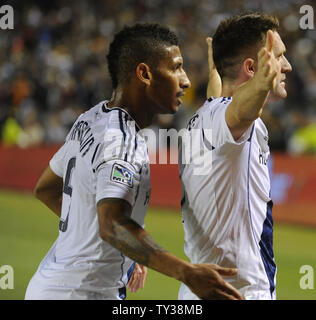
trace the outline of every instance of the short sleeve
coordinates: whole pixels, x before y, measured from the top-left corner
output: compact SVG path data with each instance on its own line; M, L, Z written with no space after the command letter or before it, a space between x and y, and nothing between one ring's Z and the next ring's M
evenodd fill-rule
M127 162L121 160L115 159L117 160L111 160L104 163L97 169L96 176L97 181L96 186L96 202L98 202L102 199L107 198L116 198L123 199L130 203L131 206L134 206L135 200L137 193L140 180L140 174L136 171L134 166Z
M232 100L230 100L223 103L219 103L211 109L210 119L210 123L212 130L212 144L215 148L221 146L225 144L236 145L242 145L250 138L253 126L252 124L237 141L235 141L227 124L225 116L226 115L226 111L228 107ZM204 122L208 120L203 119Z
M63 177L64 169L64 159L66 155L66 142L55 154L52 158L49 163L51 169L54 173L60 177Z
M97 202L105 198L119 198L125 200L134 206L139 184L143 158L139 162L139 158L136 155L136 150L139 151L139 147L136 141L136 136L135 123L128 121L124 121L121 123L115 123L116 116L110 126L106 131L103 137L99 139L102 142L97 153L92 167L96 178L96 200ZM121 117L126 116L122 112Z

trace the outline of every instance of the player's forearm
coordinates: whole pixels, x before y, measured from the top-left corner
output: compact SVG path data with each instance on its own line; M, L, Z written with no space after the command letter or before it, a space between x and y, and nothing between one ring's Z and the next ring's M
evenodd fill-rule
M112 220L112 224L102 232L100 232L102 238L131 259L141 264L182 282L186 282L191 269L193 266L191 264L180 259L168 252L154 241L150 235L140 226L133 220L128 217L117 220Z
M260 90L256 79L253 78L236 89L233 96L233 100L228 107L225 114L226 122L235 140L238 140L243 134L252 124L256 119L260 117L267 99L269 92L268 90Z
M211 97L212 96L216 98L221 96L222 86L222 82L220 77L215 66L215 64L213 58L213 53L212 38L207 36L206 41L208 45L208 59L209 75L209 79L207 89L207 99Z
M213 96L215 98L220 97L221 95L222 86L221 85L221 80L215 68L212 72L211 70L209 74L209 79L207 87L207 99Z
M268 89L267 91L262 90L259 85L258 87L257 79L254 78L237 88L233 96L233 102L234 106L233 110L235 115L235 118L242 123L247 123L252 122L261 116L262 111L267 99L269 93Z

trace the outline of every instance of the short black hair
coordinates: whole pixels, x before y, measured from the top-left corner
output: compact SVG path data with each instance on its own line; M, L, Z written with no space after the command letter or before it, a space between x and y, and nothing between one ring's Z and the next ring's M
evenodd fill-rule
M247 12L239 15L235 15L227 19L222 20L217 29L213 37L213 59L218 72L221 78L225 78L235 79L238 75L238 67L243 60L248 57L257 58L257 53L262 45L263 47L266 37L267 30L277 31L279 27L279 23L276 17L266 14L255 12Z
M136 68L138 64L144 62L153 68L158 65L159 60L163 57L163 48L166 46L178 45L178 39L175 33L168 28L157 23L138 23L132 26L125 26L120 32L116 33L113 40L110 45L109 52L107 55L108 67L114 89L117 87L119 83L125 83L129 80L132 73Z

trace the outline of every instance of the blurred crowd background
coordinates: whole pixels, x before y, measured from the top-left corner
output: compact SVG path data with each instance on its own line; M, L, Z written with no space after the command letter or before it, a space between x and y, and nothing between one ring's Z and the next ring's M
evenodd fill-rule
M0 30L0 132L2 145L17 145L24 148L43 143L62 143L68 131L79 114L87 110L100 101L111 98L112 88L106 64L106 54L114 33L126 25L144 21L157 22L167 25L179 35L185 69L192 83L192 87L187 94L184 105L176 116L159 116L156 121L156 128L184 128L187 120L205 100L208 75L206 36L212 36L221 19L243 11L261 11L276 15L280 21L282 38L287 47L286 55L293 67L292 73L287 76L288 99L270 104L265 110L263 117L270 133L270 149L297 154L316 154L316 30L301 30L299 23L301 16L300 7L305 4L311 4L316 11L316 3L302 0L176 0L141 0L65 1L61 0L33 1L4 1L14 8L14 30Z

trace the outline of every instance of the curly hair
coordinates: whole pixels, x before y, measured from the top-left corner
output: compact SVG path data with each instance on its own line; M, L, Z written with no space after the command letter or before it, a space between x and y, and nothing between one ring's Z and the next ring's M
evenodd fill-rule
M246 58L250 57L256 60L258 51L264 44L267 31L270 30L277 31L279 27L279 23L277 18L268 14L258 13L243 13L221 21L213 37L213 57L215 65L219 74L223 78L236 79L238 75L238 70L240 65Z
M165 54L163 48L167 46L178 45L178 39L175 33L168 28L156 23L138 23L132 26L125 26L120 32L116 33L113 40L110 45L109 52L107 55L108 67L114 90L119 83L124 84L127 82L139 63L147 63L151 68L155 68L160 60Z

